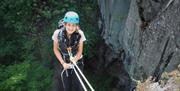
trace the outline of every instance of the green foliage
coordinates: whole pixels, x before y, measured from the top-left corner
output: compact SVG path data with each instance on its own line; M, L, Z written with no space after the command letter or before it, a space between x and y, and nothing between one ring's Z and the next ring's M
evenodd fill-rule
M48 89L50 85L51 81L51 78L52 72L48 69L42 65L39 65L42 63L38 62L22 62L24 63L16 64L5 67L1 65L0 72L1 72L0 81L0 91L20 91L24 90L35 91L43 91Z
M79 9L80 19L81 17L80 22L81 20L80 24L81 28L84 32L87 39L86 43L85 41L84 52L85 56L89 58L87 59L89 59L96 56L97 54L97 45L94 44L97 44L100 40L100 36L98 35L101 35L97 33L99 33L98 22L98 9L97 9L98 7L97 2L96 2L92 0L87 0L86 3L81 4L81 8Z
M28 90L30 91L34 91L36 90L40 91L44 90L43 91L48 89L50 87L52 71L43 66L40 66L41 63L39 62L33 62L35 63L31 63L31 67L28 73L28 75L27 79L29 80L27 86L28 86Z
M21 63L23 64L18 64L7 66L9 67L4 67L3 71L1 73L5 76L1 78L1 84L0 82L1 86L0 84L0 90L7 91L16 91L21 90L21 87L19 86L23 85L23 81L24 82L27 75L27 69L28 69L30 65L27 63ZM4 75L5 74L7 75Z

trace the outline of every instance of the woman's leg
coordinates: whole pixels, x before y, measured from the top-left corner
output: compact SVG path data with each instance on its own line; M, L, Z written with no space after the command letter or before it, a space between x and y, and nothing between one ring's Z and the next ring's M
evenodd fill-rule
M72 86L72 79L71 70L67 69L69 70L65 70L63 73L62 77L62 81L64 89L64 91L73 91L71 90Z
M72 73L72 87L73 85L72 91L84 91L82 86L79 80L74 71ZM77 64L81 71L83 72L83 68L84 66L83 61L81 61ZM80 76L81 76L80 73L78 72ZM76 70L77 70L77 69L76 68ZM82 78L83 77L81 77L81 78Z

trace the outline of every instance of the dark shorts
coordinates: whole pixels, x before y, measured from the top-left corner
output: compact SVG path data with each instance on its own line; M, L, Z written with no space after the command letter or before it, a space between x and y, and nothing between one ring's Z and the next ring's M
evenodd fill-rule
M83 91L83 89L78 78L77 77L73 69L69 69L65 70L62 74L62 79L61 77L64 89L64 91ZM80 59L77 63L78 66L81 70L83 73L84 62L83 64L83 59Z

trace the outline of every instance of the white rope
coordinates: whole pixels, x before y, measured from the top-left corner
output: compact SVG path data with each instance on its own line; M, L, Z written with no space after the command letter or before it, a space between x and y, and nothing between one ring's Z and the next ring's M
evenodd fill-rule
M64 84L63 74L65 70L63 68L63 71L61 73L61 78L63 85L64 90L65 89Z
M165 11L174 0L168 0L170 1L166 4L165 8L162 9L158 14L158 16Z
M87 89L84 84L78 73L74 67L73 68L73 69L80 82L84 90L85 91L87 91Z
M76 63L73 63L78 70L81 75L89 87L90 87L91 91L95 91L94 90L87 79L86 78L82 72L79 68Z
M73 62L73 60L71 60L72 56L71 52L68 51L69 57L70 55L70 60L74 65L76 67L80 74L83 78L91 90L92 91L94 91L93 87L91 85L82 72L79 68L76 63ZM75 69L75 68L74 67L74 69ZM77 72L76 70L75 71ZM78 74L79 75L78 73L76 75ZM79 80L80 80L80 79L79 78ZM83 86L83 85L82 84L82 86Z

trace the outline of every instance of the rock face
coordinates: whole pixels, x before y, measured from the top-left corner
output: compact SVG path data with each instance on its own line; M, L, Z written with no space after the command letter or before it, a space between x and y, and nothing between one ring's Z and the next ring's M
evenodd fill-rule
M101 17L99 25L102 30L102 36L105 43L108 47L104 47L103 51L99 51L104 54L99 56L104 58L99 60L99 63L103 63L107 64L99 68L99 69L103 68L107 68L112 76L119 78L118 86L122 86L123 84L128 85L131 80L129 78L134 78L140 80L145 79L151 75L155 78L157 82L160 78L161 74L165 71L169 72L176 68L177 65L180 64L180 16L179 18L180 12L180 0L98 0L99 5L101 14ZM123 83L119 82L126 76L127 81ZM121 69L115 66L119 65ZM117 60L119 62L113 62ZM104 67L108 65L108 67Z

